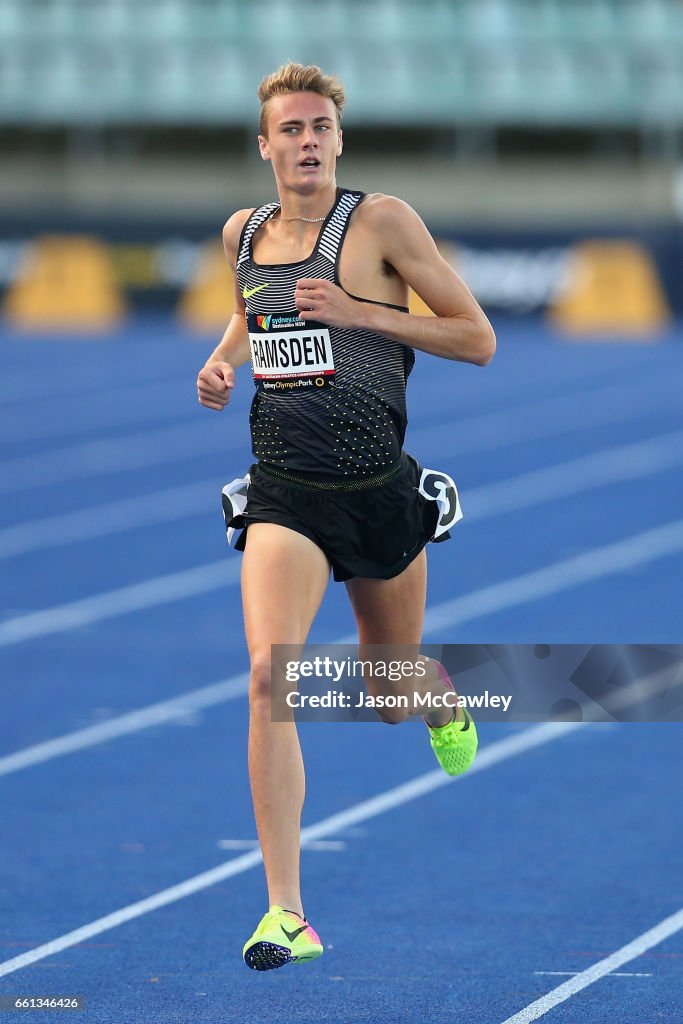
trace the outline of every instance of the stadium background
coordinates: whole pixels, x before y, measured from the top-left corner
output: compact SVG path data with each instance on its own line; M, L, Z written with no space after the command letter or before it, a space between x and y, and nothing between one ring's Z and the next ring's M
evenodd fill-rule
M5 318L26 327L106 325L126 311L171 308L200 330L218 330L228 311L224 271L216 246L222 220L234 209L272 198L271 170L260 161L255 141L258 110L253 83L288 57L333 68L346 82L348 99L343 180L361 188L399 194L419 210L452 258L487 307L521 314L547 310L570 330L648 334L681 308L680 262L683 185L680 169L683 81L681 4L672 0L452 0L341 2L201 0L2 0L0 7L0 117L3 157L0 173L0 280Z
M256 152L257 81L288 58L318 64L344 78L348 94L340 185L397 194L414 205L491 316L498 335L498 355L487 369L419 357L409 388L409 451L457 477L466 517L451 542L431 552L427 642L524 644L555 685L554 644L678 643L683 549L682 238L683 4L665 0L0 0L0 670L1 905L0 996L82 992L90 1021L377 1022L522 1022L515 1014L568 979L577 987L547 1019L632 1024L681 1020L680 723L616 722L561 728L483 722L477 771L446 787L418 730L315 723L301 728L308 775L304 860L305 906L329 947L318 965L256 978L239 961L241 944L262 911L263 891L246 775L246 660L239 608L239 557L226 549L218 501L220 486L249 465L247 372L225 414L198 408L194 380L230 314L230 282L218 239L231 211L274 198L271 172ZM348 636L353 626L342 587L327 594L311 639L324 644ZM613 965L604 958L675 913L680 918ZM584 969L600 961L603 968L584 992Z

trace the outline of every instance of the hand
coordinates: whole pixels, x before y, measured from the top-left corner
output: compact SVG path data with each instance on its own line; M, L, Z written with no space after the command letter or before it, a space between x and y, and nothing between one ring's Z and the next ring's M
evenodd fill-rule
M214 362L206 365L199 373L197 383L199 403L208 408L220 411L229 403L231 391L235 383L235 370L228 362Z
M329 325L340 327L358 327L358 308L361 304L353 299L340 287L325 279L298 279L294 295L295 303L302 320L314 320Z

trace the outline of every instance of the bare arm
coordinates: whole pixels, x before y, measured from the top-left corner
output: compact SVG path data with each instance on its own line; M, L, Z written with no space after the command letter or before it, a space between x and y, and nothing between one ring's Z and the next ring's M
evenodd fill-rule
M368 224L381 240L383 259L394 267L403 280L416 292L435 313L434 317L407 314L382 306L351 299L343 290L327 281L303 278L298 284L294 299L303 316L339 326L365 329L443 358L485 365L494 357L496 344L494 331L485 314L466 285L439 253L433 240L419 216L405 203L392 197L378 196L368 202Z
M240 292L236 271L236 256L239 237L243 226L251 211L242 210L232 216L223 228L223 243L227 258L233 273L235 293L235 309L220 343L212 353L199 373L197 381L198 397L200 404L218 411L222 410L229 401L230 393L235 383L235 370L250 359L250 352L244 302Z

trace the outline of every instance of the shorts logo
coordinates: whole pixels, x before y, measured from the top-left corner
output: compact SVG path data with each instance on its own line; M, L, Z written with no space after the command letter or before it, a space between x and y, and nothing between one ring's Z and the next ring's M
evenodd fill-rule
M256 319L259 329L266 331L270 330L270 325L272 317L272 313L268 315L257 315Z

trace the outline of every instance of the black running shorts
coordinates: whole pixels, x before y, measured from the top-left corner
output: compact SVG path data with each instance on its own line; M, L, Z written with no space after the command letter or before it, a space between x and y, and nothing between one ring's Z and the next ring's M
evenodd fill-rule
M449 476L431 471L424 471L411 456L403 453L397 461L376 477L339 482L315 480L289 474L258 464L250 468L248 478L226 486L223 493L223 508L229 539L235 529L242 530L234 546L244 551L249 524L259 522L279 524L304 535L321 548L330 563L335 581L344 581L354 577L389 579L401 573L429 541L449 539L448 527L461 518L457 491ZM246 505L241 512L228 493L240 484L243 496L246 488ZM440 500L446 489L445 480L452 486L446 499Z

